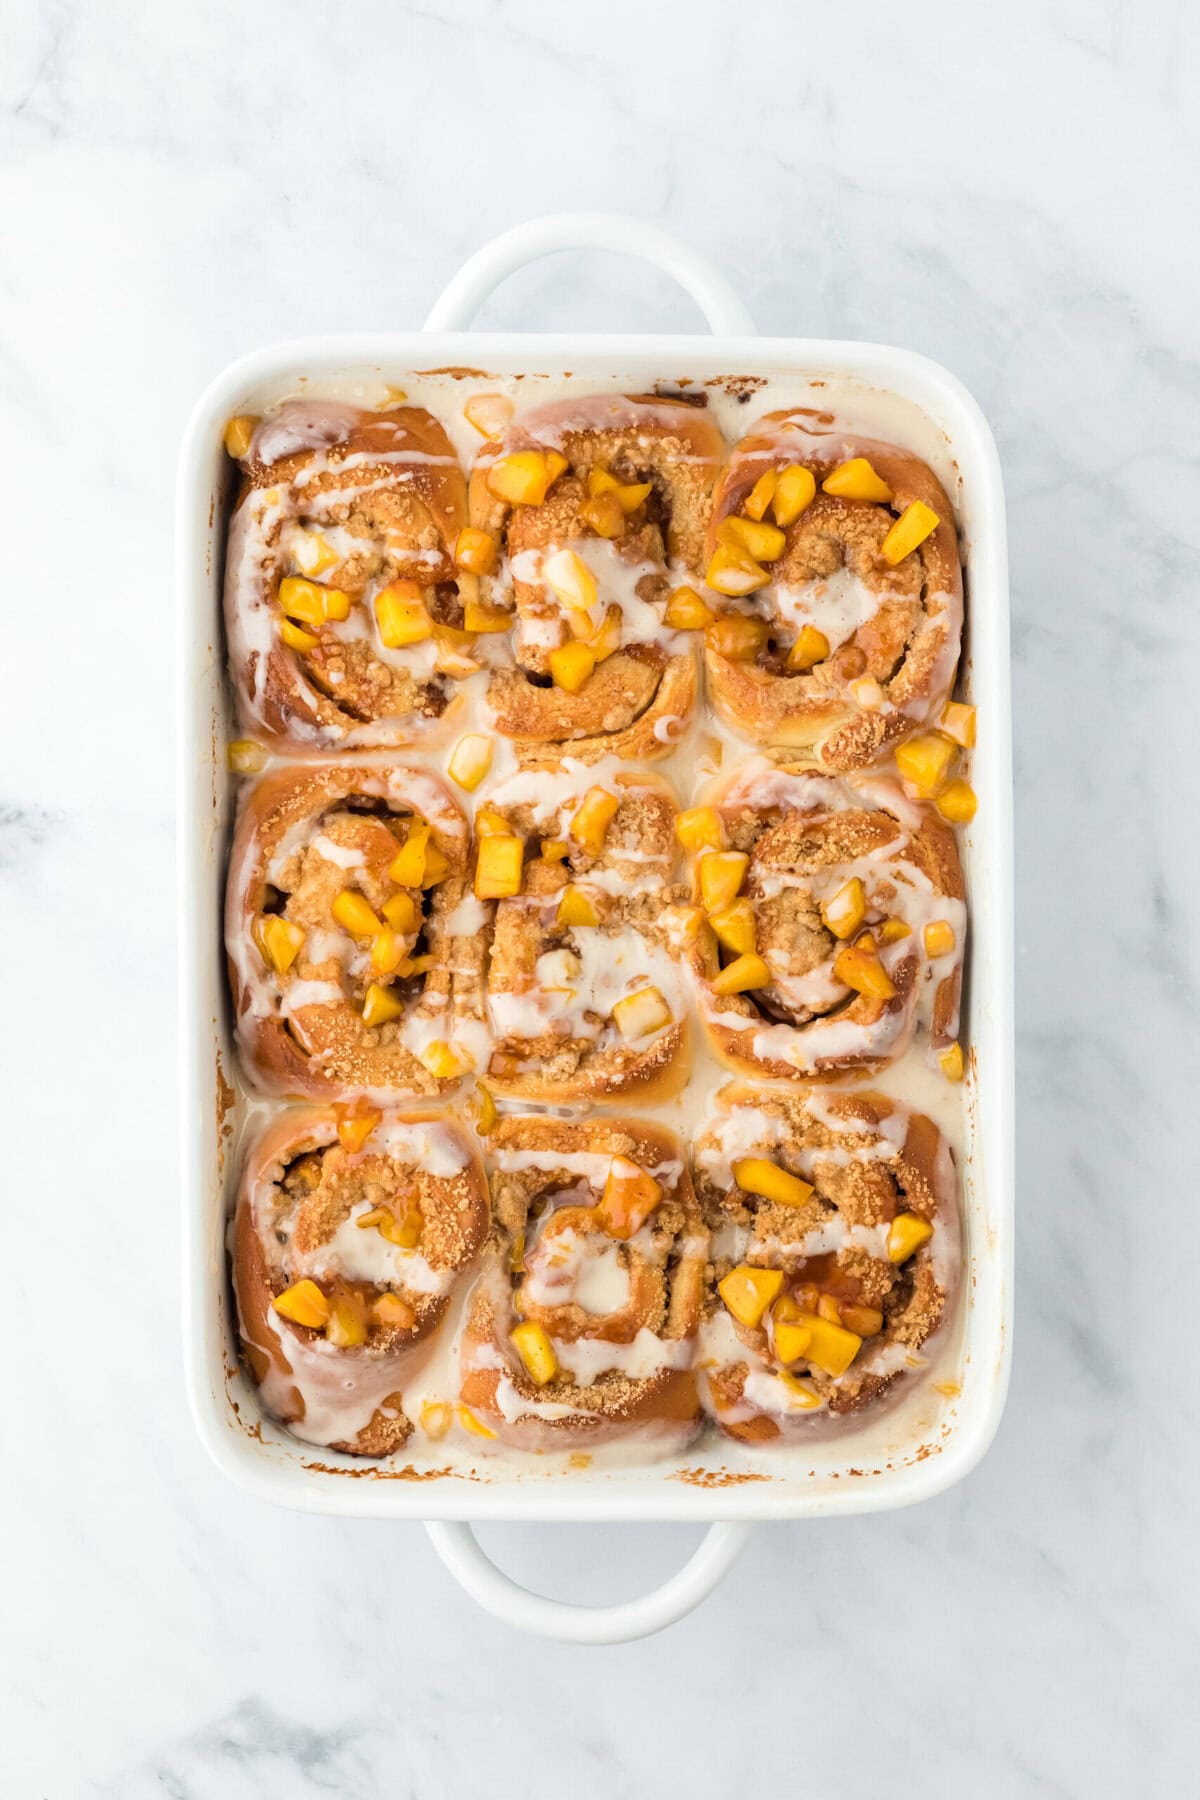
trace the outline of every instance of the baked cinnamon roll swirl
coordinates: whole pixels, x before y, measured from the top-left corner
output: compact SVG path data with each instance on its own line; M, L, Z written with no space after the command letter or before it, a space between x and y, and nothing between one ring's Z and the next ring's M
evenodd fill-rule
M488 1232L489 1206L484 1173L465 1133L446 1119L418 1113L383 1113L359 1106L286 1112L254 1145L246 1162L230 1237L241 1348L266 1410L304 1441L353 1454L383 1457L402 1446L413 1427L403 1408L403 1392L449 1305L450 1293L474 1262Z
M472 1295L461 1345L461 1399L475 1420L507 1444L538 1450L637 1438L666 1451L688 1442L698 1427L698 1402L692 1359L703 1294L708 1244L679 1142L667 1130L639 1120L613 1119L570 1123L542 1116L501 1119L488 1140L494 1222L478 1286Z
M486 1005L494 1040L488 1079L500 1092L564 1103L636 1091L643 1100L674 1091L686 1076L683 996L663 904L674 855L674 806L668 790L648 777L621 774L593 783L586 768L574 763L563 769L528 768L499 783L476 820L475 893L494 905L486 977Z
M938 716L952 689L960 644L963 593L958 543L949 500L931 470L915 456L888 444L846 437L808 413L770 413L735 450L716 493L709 535L707 581L724 599L725 612L706 632L706 663L713 706L728 724L754 741L802 748L827 770L857 769L875 761L893 744Z
M884 1095L810 1090L788 1094L737 1083L722 1089L693 1149L697 1191L712 1238L713 1284L701 1333L700 1358L706 1407L730 1436L759 1444L829 1429L832 1421L862 1409L930 1362L934 1336L949 1319L959 1280L960 1247L955 1176L949 1148L931 1120Z
M881 1069L905 1050L919 1024L928 1031L931 1056L937 1057L956 1041L966 920L965 890L953 831L930 808L907 798L895 780L864 775L839 779L781 767L760 756L750 759L710 803L680 815L679 831L692 854L697 909L688 917L685 940L702 1018L716 1055L732 1069L773 1079L826 1078Z
M470 523L495 546L497 569L480 579L483 596L501 623L512 618L514 666L492 674L488 701L498 728L528 757L552 756L563 747L585 762L609 753L645 760L664 755L684 728L694 706L696 673L689 634L672 622L671 595L675 585L698 581L711 496L724 449L718 432L703 410L678 401L636 396L597 396L563 401L534 411L479 456L470 480Z
M227 891L226 936L239 1048L256 1083L267 1092L335 1098L367 1090L386 1096L442 1093L468 1069L481 1042L483 949L477 932L482 913L467 889L468 833L466 820L439 779L410 767L339 764L293 768L267 776L250 791L235 834Z
M244 481L230 527L225 592L227 638L242 728L269 737L285 750L407 743L429 732L448 709L458 681L478 668L464 624L463 604L474 592L475 577L456 567L455 552L466 521L466 481L441 423L417 407L376 414L327 401L291 402L257 425L241 463Z

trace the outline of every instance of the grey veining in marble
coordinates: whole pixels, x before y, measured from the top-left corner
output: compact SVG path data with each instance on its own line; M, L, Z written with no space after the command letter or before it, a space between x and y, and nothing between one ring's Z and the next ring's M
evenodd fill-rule
M308 1800L308 1796L729 1794L1104 1796L1195 1793L1197 1403L1192 1338L1198 987L1195 674L1200 650L1196 175L1200 16L1180 0L1013 0L1001 9L952 4L721 7L710 0L550 8L531 0L166 5L0 0L0 384L4 415L4 681L0 880L5 925L6 1323L12 1344L5 1439L2 1791L16 1800ZM763 331L872 337L926 351L962 376L990 415L1006 466L1012 543L1019 869L1020 1290L1015 1373L1006 1421L986 1463L959 1489L910 1513L761 1530L735 1574L700 1613L652 1644L589 1653L515 1640L452 1588L419 1530L280 1514L242 1497L204 1460L186 1413L180 1373L175 1182L171 492L178 435L200 386L234 354L286 335L419 324L438 288L480 240L530 213L576 207L634 210L706 248L730 269ZM609 258L575 258L528 269L488 305L499 327L691 328L697 315L669 283ZM507 1529L484 1535L517 1576L579 1599L630 1594L676 1565L696 1537L689 1529Z

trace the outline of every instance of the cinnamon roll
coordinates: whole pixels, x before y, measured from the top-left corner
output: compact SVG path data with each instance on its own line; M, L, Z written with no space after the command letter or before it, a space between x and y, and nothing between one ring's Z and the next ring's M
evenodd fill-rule
M227 638L241 724L290 750L406 743L430 731L447 711L458 681L478 668L464 624L464 604L475 591L475 576L455 566L456 547L466 522L466 482L442 424L418 407L375 414L327 401L291 402L258 424L241 459L243 483L230 528L225 589Z
M686 1078L684 1001L663 905L674 854L674 806L668 789L650 778L628 774L592 782L587 768L573 762L563 769L528 768L500 782L476 818L476 895L494 904L486 976L486 1005L494 1040L488 1078L500 1092L562 1103L634 1092L646 1100L672 1092Z
M552 757L563 747L585 762L609 753L645 760L664 755L684 728L695 702L696 670L689 632L679 627L670 603L675 585L698 581L712 491L724 449L720 435L704 411L680 401L640 396L597 396L563 401L535 410L479 455L470 480L470 523L495 546L495 572L480 576L482 597L501 623L512 620L514 666L495 671L487 695L497 727L527 758Z
M382 1457L402 1447L412 1428L402 1395L448 1306L451 1292L475 1260L488 1232L489 1208L484 1173L465 1133L447 1119L419 1113L382 1113L359 1106L286 1112L254 1145L246 1162L231 1231L232 1268L242 1350L265 1409L306 1442L354 1454Z
M716 1055L732 1069L773 1079L824 1078L881 1069L906 1049L919 1023L928 1031L931 1056L941 1056L957 1039L966 914L964 884L953 832L931 808L908 798L894 779L863 775L838 779L774 764L762 756L750 759L708 804L680 814L679 831L692 856L696 907L686 921L685 942L702 1018Z
M481 1042L483 949L478 934L482 911L467 889L468 831L464 816L437 777L400 765L338 764L292 768L266 776L250 791L234 837L227 893L226 937L240 1051L257 1084L268 1092L335 1098L367 1089L383 1095L435 1095L449 1089L471 1064Z
M639 1120L611 1119L570 1123L547 1117L507 1117L498 1123L488 1141L494 1221L478 1285L472 1295L461 1345L461 1398L473 1419L507 1444L537 1450L637 1437L663 1450L678 1448L696 1433L699 1411L692 1359L704 1288L707 1241L680 1144L663 1128Z
M959 1280L960 1251L955 1176L949 1148L931 1120L885 1095L814 1090L785 1093L734 1083L721 1091L693 1149L697 1191L712 1238L713 1286L709 1294L699 1357L706 1407L728 1435L757 1444L830 1429L831 1421L860 1410L931 1361L933 1337L949 1320Z
M884 443L845 437L815 415L800 411L771 413L736 448L717 490L708 540L708 584L724 597L725 612L706 631L706 663L713 706L725 722L754 741L802 748L827 770L857 769L875 761L892 745L938 716L952 689L962 633L962 584L958 541L948 498L931 470L913 454Z

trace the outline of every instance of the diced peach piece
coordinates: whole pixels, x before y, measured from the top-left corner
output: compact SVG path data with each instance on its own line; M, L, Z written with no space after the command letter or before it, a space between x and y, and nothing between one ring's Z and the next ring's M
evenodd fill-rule
M836 467L822 483L823 491L840 498L886 504L892 500L892 491L889 485L880 477L866 458L857 457L849 459Z
M315 648L319 641L318 637L304 630L287 617L282 617L279 624L279 634L282 641L286 646L297 652L304 652Z
M353 1290L345 1290L335 1294L330 1303L330 1315L325 1328L326 1339L338 1348L353 1348L365 1343L368 1335L366 1301L361 1294Z
M226 764L229 772L247 775L258 773L265 767L270 755L264 746L252 739L237 739L228 743L226 751Z
M815 478L811 470L803 464L789 465L778 472L771 510L777 524L784 529L791 524L804 512L814 499L816 490Z
M262 915L258 921L255 931L256 941L265 958L278 973L286 973L294 961L305 941L305 933L301 927L279 915Z
M542 579L563 606L587 612L594 604L597 596L597 583L593 572L578 554L569 548L563 548L544 558L541 568Z
M821 631L807 622L802 627L795 641L788 652L787 667L793 671L806 672L829 657L830 651L829 641Z
M428 824L415 818L409 827L406 838L388 869L389 878L399 887L420 887L425 879L431 830Z
M490 768L493 754L492 739L482 734L467 734L459 740L448 762L447 771L453 781L467 791L475 791Z
M842 948L834 960L834 973L837 978L854 991L873 999L886 1000L895 996L896 989L878 956L873 940L868 938Z
M498 633L508 630L514 622L514 614L510 611L468 598L464 606L464 626L467 631L474 634Z
M737 1160L733 1165L734 1180L745 1192L786 1206L801 1207L809 1200L814 1190L811 1184L767 1159L753 1157Z
M775 495L778 477L778 470L768 468L757 480L743 503L743 511L748 518L755 521L762 520Z
M714 621L716 615L694 588L684 585L673 590L668 598L664 612L664 621L670 628L683 630L703 629Z
M925 1243L932 1237L933 1227L928 1221L916 1214L910 1212L897 1214L890 1224L886 1248L888 1260L894 1264L901 1264L907 1260Z
M548 656L549 669L554 685L566 692L577 693L581 691L595 670L597 660L594 651L587 645L577 640L552 649Z
M317 1284L306 1277L290 1286L272 1299L272 1307L279 1315L295 1323L314 1330L323 1330L330 1316L330 1301Z
M334 1108L339 1142L346 1151L353 1153L360 1152L376 1127L382 1121L382 1112L364 1102L337 1103Z
M916 500L908 505L890 528L881 547L882 556L892 566L898 565L935 531L940 521L938 516L924 501Z
M600 915L593 901L584 889L572 884L563 890L556 909L555 920L558 927L594 927L600 923Z
M672 1022L671 1010L658 988L653 986L647 986L617 1001L612 1008L612 1016L625 1041L633 1042L658 1032Z
M720 816L715 807L700 806L687 809L679 814L676 821L675 831L680 844L690 856L705 850L721 850L725 843L725 835Z
M474 887L475 895L481 899L505 898L517 895L521 890L524 846L523 839L517 836L496 835L483 837L479 842Z
M954 762L957 752L955 743L938 733L928 733L913 737L898 745L895 752L896 764L901 776L915 788L921 797L932 797L940 791Z
M372 1322L381 1327L396 1327L402 1329L409 1329L416 1323L416 1316L412 1307L398 1294L386 1292L377 1297L371 1304L370 1312Z
M657 1180L633 1161L622 1156L614 1156L597 1211L602 1228L608 1235L621 1240L632 1239L663 1201L663 1190Z
M382 642L386 648L401 648L427 639L433 635L434 625L423 600L418 584L409 580L395 580L377 594L374 601L374 611Z
M552 1381L558 1372L559 1365L551 1340L543 1327L536 1322L526 1320L514 1327L510 1336L527 1373L536 1385L543 1386Z
M597 785L588 790L570 822L569 836L593 856L601 854L608 828L619 809L619 797Z
M486 486L493 496L512 505L541 505L553 483L567 466L566 459L554 451L524 450L511 453L492 464L486 476Z
M245 457L249 449L258 421L257 417L250 415L238 415L227 421L223 436L223 442L228 454L237 461Z
M821 917L828 930L838 939L847 939L852 937L862 924L866 914L866 898L862 880L857 876L851 878L826 902L820 906Z
M718 1284L718 1291L727 1309L738 1322L749 1328L757 1328L767 1309L780 1292L784 1279L782 1271L755 1267L748 1265L739 1265L730 1271Z
M465 404L463 410L465 419L484 437L492 441L501 437L514 413L514 402L498 392L473 395Z
M356 891L347 889L340 892L331 903L331 912L335 921L352 936L363 939L373 939L384 927L364 896Z
M721 521L717 527L718 543L759 563L771 562L781 556L786 546L786 535L777 525L731 515Z
M463 527L455 542L454 559L457 567L473 574L480 575L490 575L497 567L498 555L496 542L488 532L474 527Z
M384 902L381 910L388 924L397 932L407 936L417 931L420 920L420 911L409 893L397 893Z
M746 853L735 851L709 851L700 857L698 868L700 896L706 911L711 914L728 906L738 895L748 868L749 858Z
M883 1328L883 1312L877 1308L858 1304L843 1304L841 1308L841 1321L847 1329L853 1332L861 1338L877 1335Z
M755 591L768 583L770 574L743 550L731 548L728 544L719 544L709 562L705 578L707 586L728 597L740 597Z
M730 963L713 978L710 984L714 993L727 996L769 986L771 979L770 969L762 957L756 954L743 954Z
M739 898L711 914L709 923L719 942L724 948L736 955L752 953L757 949L756 924L752 902L747 898Z
M738 614L728 614L717 618L705 630L706 643L714 653L734 662L752 662L766 647L770 634L765 621Z
M403 1011L403 1001L387 988L374 982L367 987L362 1012L363 1023L370 1028L379 1026L400 1016Z
M977 809L977 796L967 781L957 777L947 785L936 801L937 811L951 824L967 824L972 820Z
M973 705L951 701L944 706L937 728L961 747L967 749L975 747L977 710Z
M930 921L924 928L923 935L924 947L927 955L933 959L950 954L955 948L955 936L952 926L945 920Z

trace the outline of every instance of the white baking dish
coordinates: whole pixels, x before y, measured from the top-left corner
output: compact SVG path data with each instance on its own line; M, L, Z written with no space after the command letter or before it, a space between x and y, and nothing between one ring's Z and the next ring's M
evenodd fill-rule
M258 1496L303 1509L368 1517L425 1518L442 1558L481 1603L516 1625L576 1641L621 1641L659 1628L697 1604L734 1560L751 1522L900 1507L939 1492L966 1474L989 1446L1003 1407L1009 1364L1013 1227L1012 882L1007 568L1003 494L995 444L975 403L951 374L924 358L886 347L833 341L759 339L724 277L682 245L635 221L590 215L533 221L484 248L451 283L421 333L318 339L268 348L229 367L196 406L182 449L178 488L181 1035L186 1358L191 1402L202 1440L222 1470ZM972 919L966 1038L971 1049L962 1180L968 1258L962 1310L950 1356L958 1394L936 1396L930 1382L849 1433L814 1444L802 1455L759 1454L753 1479L725 1480L726 1463L745 1469L747 1454L720 1444L672 1462L552 1474L484 1458L471 1478L407 1479L303 1446L263 1418L238 1366L226 1287L224 1230L233 1155L222 1099L233 1072L221 938L223 866L233 784L224 767L228 707L219 616L223 545L232 481L221 432L231 414L262 411L298 385L399 382L414 372L463 365L504 374L571 370L580 381L647 389L662 379L762 376L810 385L818 404L864 411L933 463L956 500L968 580L967 682L980 714L972 777L981 804L964 846ZM700 303L713 337L556 336L464 333L480 301L500 279L534 255L594 246L647 257L675 275ZM463 1520L718 1520L685 1570L656 1593L621 1607L582 1610L527 1593L490 1565Z

